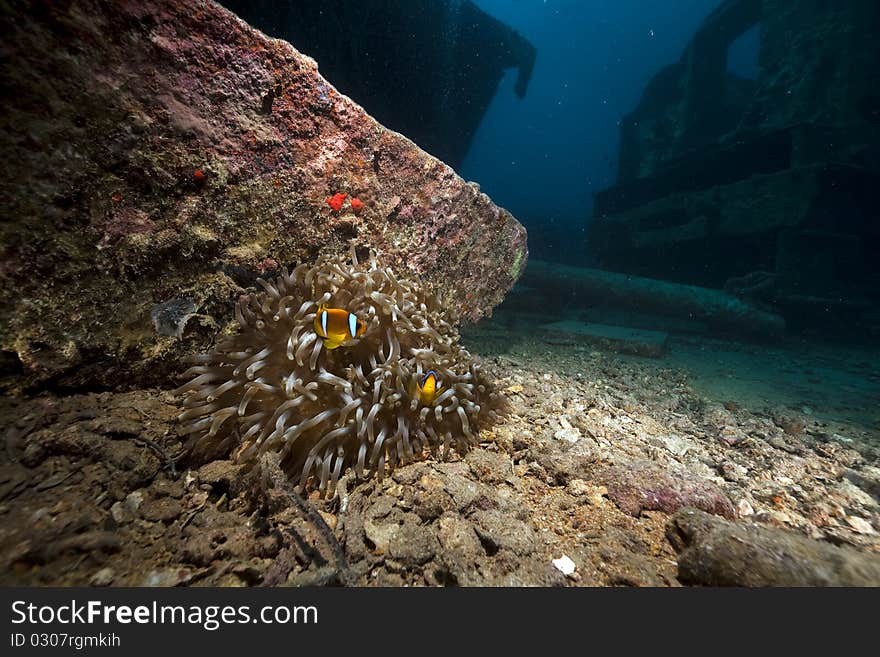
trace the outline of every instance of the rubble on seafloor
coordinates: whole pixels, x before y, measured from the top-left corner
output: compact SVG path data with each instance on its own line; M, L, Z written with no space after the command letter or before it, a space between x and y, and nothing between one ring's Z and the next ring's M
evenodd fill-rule
M822 419L818 409L755 406L696 392L687 373L657 361L554 346L532 339L506 340L505 352L493 352L489 333L466 335L484 349L486 373L511 401L512 413L467 454L443 462L432 458L398 468L381 482L342 478L336 499L311 499L322 520L308 519L279 484L267 487L265 476L229 461L217 461L193 470L177 459L181 448L174 421L178 408L171 394L159 390L2 400L0 412L7 427L5 452L0 457L0 569L5 584L184 585L428 585L677 586L681 584L874 584L880 556L880 427ZM729 561L717 561L726 536L755 536L757 550L793 550L801 565L765 567L760 576L736 578L744 555L728 546ZM838 574L823 581L814 576L831 556ZM700 557L708 549L717 556L711 563ZM849 561L860 577L846 575Z

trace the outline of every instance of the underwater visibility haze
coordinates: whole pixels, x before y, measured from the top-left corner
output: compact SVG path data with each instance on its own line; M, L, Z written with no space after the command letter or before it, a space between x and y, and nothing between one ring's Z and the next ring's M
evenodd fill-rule
M880 582L880 53L880 6L872 0L780 2L776 0L260 0L22 1L0 7L3 32L0 227L0 418L6 446L0 455L0 583L25 586L879 586Z

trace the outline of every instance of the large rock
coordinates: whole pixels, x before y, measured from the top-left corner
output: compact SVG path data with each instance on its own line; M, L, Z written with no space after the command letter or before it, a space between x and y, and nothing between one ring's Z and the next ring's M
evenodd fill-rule
M516 68L517 75L514 92L521 98L525 95L536 58L535 46L510 27L489 15L469 0L413 0L385 2L354 0L220 0L223 5L266 34L288 41L320 62L325 75L342 91L364 105L379 122L408 136L422 148L458 169L507 69ZM333 29L327 29L328 18L337 13L345 19L333 21Z
M679 579L685 583L715 586L880 586L880 555L860 552L847 547L841 547L777 529L732 523L690 507L677 512L667 525L667 536L678 553Z
M637 517L645 510L654 510L672 513L684 507L693 507L732 519L736 514L732 503L722 490L709 480L690 473L685 470L677 471L659 465L651 461L635 461L627 464L613 466L604 470L600 477L608 491L608 497L625 513Z
M0 319L0 362L5 371L18 369L30 385L76 386L166 384L181 355L205 348L231 322L233 302L258 274L355 244L376 249L397 270L435 285L439 296L472 321L490 313L518 277L526 261L526 232L513 217L444 165L398 134L385 129L319 75L316 63L285 42L269 39L212 2L130 1L84 2L18 3L0 15L4 38L0 78L7 103L0 133L0 199L7 222L0 229L0 281L3 303ZM324 199L340 191L364 200L364 210L333 212Z

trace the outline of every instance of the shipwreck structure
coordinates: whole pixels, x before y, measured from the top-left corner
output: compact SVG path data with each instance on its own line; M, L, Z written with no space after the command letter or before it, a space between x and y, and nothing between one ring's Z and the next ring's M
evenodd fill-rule
M517 68L516 95L525 96L536 55L534 46L513 29L482 11L471 0L370 0L220 0L223 5L266 34L289 41L320 64L321 73L385 125L404 134L434 156L455 168L461 164L481 119L493 97L506 68Z
M611 270L727 290L771 307L796 326L867 326L876 332L880 274L880 192L880 51L875 44L880 25L880 4L867 0L839 2L767 0L726 0L699 28L678 62L659 72L647 87L637 108L622 120L618 177L615 186L597 193L588 245L603 267ZM758 76L750 80L728 70L729 47L750 29L759 30Z

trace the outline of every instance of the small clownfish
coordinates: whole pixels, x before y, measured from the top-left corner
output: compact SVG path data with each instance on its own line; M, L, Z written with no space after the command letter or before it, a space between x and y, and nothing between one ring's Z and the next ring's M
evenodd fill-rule
M441 386L439 382L438 374L433 370L429 370L420 380L416 382L416 391L419 401L423 405L428 406L433 403Z
M366 330L366 324L354 314L342 309L326 307L322 304L318 309L314 322L315 333L323 339L325 348L329 350L337 348L345 341L362 336Z
M343 193L337 193L332 196L325 199L326 203L332 208L332 210L337 212L341 209L347 194Z
M350 203L352 210L356 213L363 209L364 203L358 198L352 198Z

